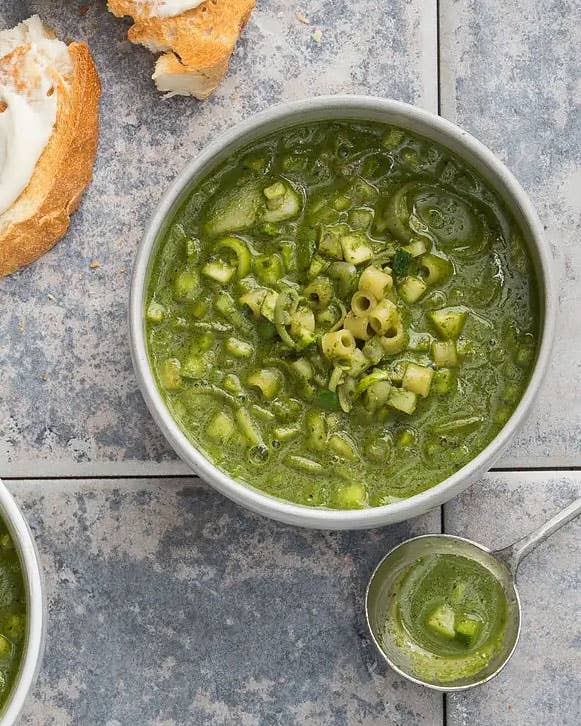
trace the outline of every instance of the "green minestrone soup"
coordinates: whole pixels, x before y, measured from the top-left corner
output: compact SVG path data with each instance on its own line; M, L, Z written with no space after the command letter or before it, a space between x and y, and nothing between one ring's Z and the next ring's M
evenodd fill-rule
M26 630L26 598L24 582L19 558L12 539L5 524L0 520L0 711L9 698L12 689L19 669L25 642Z
M536 281L524 241L502 204L480 176L445 148L393 126L335 121L292 128L245 147L197 185L173 221L156 254L147 295L146 320L149 355L163 398L184 432L209 459L233 477L286 500L314 506L354 508L386 504L428 489L460 468L484 448L505 424L525 389L536 355L538 324Z

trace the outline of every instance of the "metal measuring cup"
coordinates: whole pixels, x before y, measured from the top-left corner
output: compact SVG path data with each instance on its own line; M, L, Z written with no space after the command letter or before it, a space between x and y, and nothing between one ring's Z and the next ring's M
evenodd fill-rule
M521 605L516 584L518 568L522 560L536 547L556 531L581 513L581 499L580 497L536 530L504 549L492 551L475 542L461 537L444 534L424 535L409 539L392 549L379 563L372 574L367 587L365 602L367 623L373 641L388 664L399 674L412 682L443 692L462 691L487 682L498 674L510 659L518 643L521 625ZM413 673L408 658L385 636L391 602L390 593L399 574L419 558L427 555L440 553L460 555L475 560L490 570L503 587L508 603L507 623L502 649L483 670L471 676L444 683L434 680L425 680Z

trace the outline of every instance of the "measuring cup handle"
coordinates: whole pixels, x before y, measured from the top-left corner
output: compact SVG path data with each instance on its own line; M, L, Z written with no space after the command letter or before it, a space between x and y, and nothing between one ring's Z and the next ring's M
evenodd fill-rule
M578 498L537 529L511 545L492 554L505 563L513 576L516 577L519 564L530 552L555 532L580 514L581 514L581 498Z

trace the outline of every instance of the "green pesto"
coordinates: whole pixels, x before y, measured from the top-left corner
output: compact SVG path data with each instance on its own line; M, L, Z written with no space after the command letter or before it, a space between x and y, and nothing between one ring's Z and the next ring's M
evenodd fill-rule
M370 123L332 122L292 128L245 147L199 182L174 218L156 253L147 291L146 316L147 343L151 364L165 402L186 435L213 463L237 479L289 501L316 506L351 508L386 504L430 488L465 465L491 441L507 421L524 392L535 359L538 333L537 285L523 238L503 205L478 174L443 147L399 129ZM381 347L378 335L360 341L348 360L337 359L337 341L323 353L322 336L349 324L347 313L363 271L371 265L391 276L393 286L384 305L394 304L403 332L402 346Z
M444 683L475 675L486 669L495 656L501 653L507 620L507 599L502 587L494 575L477 561L453 554L433 554L419 559L404 570L395 585L389 610L390 616L384 634L386 649L392 644L402 653L414 675L422 679Z
M26 626L26 599L23 578L19 558L9 533L4 523L0 521L0 710L7 700L14 684L19 668L24 645Z

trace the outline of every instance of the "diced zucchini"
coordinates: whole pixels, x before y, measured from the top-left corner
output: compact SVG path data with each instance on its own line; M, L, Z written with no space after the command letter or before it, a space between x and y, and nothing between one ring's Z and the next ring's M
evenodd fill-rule
M453 609L448 604L442 604L434 610L428 618L427 622L427 626L435 633L449 639L455 638L456 632L454 626L455 614Z
M175 358L169 358L162 362L158 369L158 373L161 384L166 390L172 391L179 390L181 387L182 382L181 375L181 364L179 360Z
M203 275L222 284L227 284L232 278L236 270L226 263L220 260L207 262L201 269Z
M328 390L332 392L336 392L337 386L343 382L345 376L345 372L341 366L335 365L332 372L328 382Z
M315 319L313 311L309 308L301 304L297 309L290 317L290 333L293 338L295 338L301 335L302 331L307 331L311 332L315 330Z
M260 281L267 285L275 285L277 281L281 278L284 272L281 257L276 253L272 254L266 254L257 256L253 258L252 263L253 270Z
M454 381L454 373L446 367L436 371L432 384L432 391L439 394L445 394L451 391Z
M379 339L375 336L366 341L362 349L363 354L368 358L371 364L376 365L382 360L384 353L383 347Z
M221 290L214 300L214 308L227 320L236 327L245 332L250 332L253 326L237 307L232 297L228 292Z
M224 317L229 318L229 315L236 309L233 300L229 294L225 292L220 292L216 297L214 302L214 306L217 311L221 313Z
M448 260L428 252L420 258L420 272L424 280L430 287L446 280L452 275L453 271L452 265Z
M0 658L6 658L11 652L13 647L11 643L5 636L0 634Z
M204 230L207 235L213 236L246 230L253 226L258 217L258 213L263 203L264 198L259 187L255 181L250 181L238 188L233 189L229 194L223 195L218 198L204 226Z
M175 297L179 300L192 300L198 289L198 277L195 271L183 270L174 278L174 291Z
M327 444L330 450L337 455L348 460L353 460L357 458L357 453L352 443L344 436L340 434L334 434L329 437Z
M282 442L285 442L296 438L300 432L299 428L293 427L278 427L273 430L274 438Z
M373 210L366 208L358 208L349 212L348 219L349 224L353 229L358 230L368 229L372 225L374 215Z
M286 190L285 185L281 182L275 182L275 183L264 189L263 192L266 198L270 201L278 199L284 197Z
M374 411L387 404L392 388L391 384L387 381L378 381L369 386L365 394L366 406L369 410Z
M251 446L255 446L263 444L262 436L258 427L248 412L245 408L240 407L236 409L234 416L240 432Z
M251 373L247 378L247 385L253 387L257 387L267 400L272 400L278 393L282 385L282 375L276 368L265 368Z
M382 139L382 144L385 148L390 149L394 149L401 144L404 138L404 133L401 129L393 127L388 130L384 135Z
M183 363L181 369L181 373L182 377L192 379L201 379L205 377L209 369L209 362L201 356L197 355L191 355L186 358Z
M353 483L339 488L336 495L336 505L338 508L349 509L355 509L365 507L367 503L367 498L365 488L362 484Z
M457 339L462 331L465 324L468 312L465 308L457 307L449 307L431 311L428 316L438 333L445 339Z
M240 380L237 375L230 373L225 375L223 380L222 385L225 389L231 393L236 394L240 393L242 390L242 386Z
M388 400L388 405L397 410L410 415L414 412L417 404L417 396L414 392L403 389L392 387Z
M458 364L458 356L455 342L451 340L445 341L434 341L432 344L432 355L434 362L438 368L455 368Z
M294 337L295 344L298 351L302 351L309 346L316 340L316 336L314 331L303 327L299 327L295 332Z
M262 302L260 310L261 315L265 318L272 323L274 322L274 315L276 304L278 297L278 293L272 290L268 290Z
M318 252L323 256L338 260L343 260L343 253L340 240L348 231L346 224L338 224L333 226L326 226L321 228L320 236L318 246Z
M456 621L454 626L456 638L469 646L473 645L482 630L482 622L474 618L466 617Z
M431 385L434 374L434 370L425 366L410 362L407 365L402 381L402 388L412 392L424 398L429 395Z
M348 360L349 369L349 374L354 378L356 378L371 366L371 361L363 354L362 350L356 348L351 354Z
M249 291L238 298L238 302L249 307L256 317L261 314L261 307L267 295L267 291L263 287Z
M267 422L271 422L275 420L275 414L269 410L260 406L255 404L251 406L252 412L259 418Z
M285 458L284 462L293 468L303 471L314 473L320 472L323 468L322 464L302 456L289 455Z
M216 442L222 444L226 442L231 436L234 430L234 422L230 416L224 412L220 412L207 424L206 432L209 437Z
M235 357L240 358L247 358L252 356L254 350L252 345L244 341L234 337L229 337L225 343L225 347L226 351Z
M316 451L321 451L325 450L327 443L327 428L324 416L319 411L310 411L307 415L305 420L306 438L307 447Z
M358 206L370 202L375 202L378 196L378 190L371 184L361 177L357 177L353 183L349 191L349 195L353 203Z
M342 195L338 195L333 201L333 206L335 210L339 211L343 211L347 209L351 206L351 201L348 196Z
M531 366L535 356L535 349L533 346L525 344L518 347L516 354L514 358L516 365L524 369L528 369Z
M312 280L319 276L321 272L327 269L329 262L323 258L318 255L314 255L312 259L309 267L307 273L308 280Z
M202 299L197 299L192 305L191 309L191 313L194 318L199 319L204 318L208 311L208 305L207 301Z
M284 267L287 272L296 269L296 250L295 243L291 241L286 241L280 244L280 252Z
M365 234L361 233L356 233L343 236L340 241L344 260L352 264L358 265L370 260L373 255L373 251Z
M389 380L389 372L381 369L374 369L373 371L364 377L356 384L355 393L359 394L365 391L374 384L380 381L385 381Z
M165 314L165 310L164 306L157 302L152 300L149 304L147 310L146 316L148 321L156 323L161 322L163 319Z
M397 435L396 440L396 446L401 449L409 448L415 444L416 440L416 435L414 431L409 429L401 429Z
M212 346L214 342L214 335L211 331L207 330L202 333L198 334L192 341L191 348L191 353L200 353L208 351Z
M406 303L411 304L415 303L424 295L428 288L426 284L419 277L413 276L408 276L401 282L398 288L398 292L400 296Z
M427 242L423 239L419 238L415 238L410 241L407 245L401 248L406 251L414 258L418 257L422 255L426 252L427 248Z
M264 221L269 222L278 222L292 218L299 214L301 207L301 201L298 193L288 185L280 183L284 188L284 193L278 194L279 188L276 183L267 189L271 190L276 187L277 196L267 199L267 209L263 216ZM264 190L265 195L266 197L266 190Z
M300 358L291 363L290 367L300 380L312 380L313 376L313 368L311 362L304 358Z

